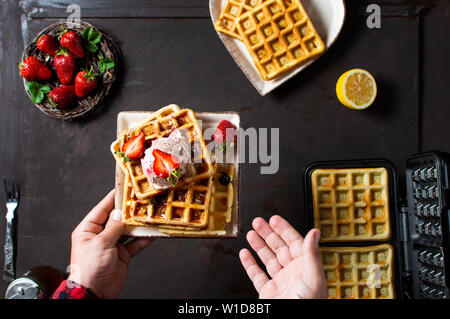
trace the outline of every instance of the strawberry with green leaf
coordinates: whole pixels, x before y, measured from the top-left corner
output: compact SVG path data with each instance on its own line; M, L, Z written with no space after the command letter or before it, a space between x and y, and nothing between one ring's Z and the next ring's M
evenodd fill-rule
M73 54L65 48L61 48L57 53L53 61L54 67L60 80L62 84L70 84L72 83L76 67L76 60Z
M145 136L144 132L140 132L140 134L126 141L123 145L120 153L124 154L123 155L119 154L118 155L124 158L126 157L127 159L136 160L140 158L143 154L145 146Z
M156 176L167 179L167 181L173 185L177 185L176 184L181 176L181 175L178 169L180 164L179 159L175 156L169 153L167 153L158 149L154 149L152 153L153 157L154 157L154 161L152 169Z
M73 54L77 57L80 58L84 58L85 54L82 40L80 36L75 31L63 30L63 32L60 37L60 44L61 46L66 48Z
M52 106L60 109L64 109L68 107L71 103L74 97L74 85L62 85L55 88L49 92L48 96L50 103Z
M37 58L33 56L29 56L20 63L19 64L20 75L29 81L43 81L48 80L52 77L52 73L50 69L41 61Z
M78 73L75 78L75 93L78 98L82 98L86 96L97 87L98 82L97 79L98 74L97 73L93 73L93 68L92 66L89 70L85 69L83 69L79 72Z
M47 34L42 34L39 38L36 43L36 44L40 51L42 51L52 56L55 56L57 51L59 47L58 43L51 35Z
M221 121L216 129L213 134L212 138L216 145L219 145L222 151L226 149L227 147L231 148L235 145L237 140L236 127L230 122L226 120L222 120L224 121Z

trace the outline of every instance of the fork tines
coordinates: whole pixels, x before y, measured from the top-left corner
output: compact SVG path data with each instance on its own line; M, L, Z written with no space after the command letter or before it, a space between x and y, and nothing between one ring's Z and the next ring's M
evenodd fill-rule
M8 202L10 200L14 200L19 198L19 190L14 178L10 177L4 177L4 185L6 193L7 198Z

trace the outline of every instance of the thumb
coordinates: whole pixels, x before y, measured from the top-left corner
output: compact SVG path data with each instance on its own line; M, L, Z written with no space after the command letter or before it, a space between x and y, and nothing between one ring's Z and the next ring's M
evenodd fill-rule
M308 266L306 272L308 273L307 276L309 279L308 285L314 290L314 298L327 298L327 283L322 263L319 246L320 232L318 229L313 229L308 232L305 238L303 249L304 249L304 261Z
M121 214L120 210L113 210L107 222L103 231L98 235L101 239L107 248L115 247L119 239L124 233L125 227L121 220Z
M320 232L318 229L313 229L308 232L308 233L305 238L303 245L303 250L305 258L306 258L308 263L314 265L314 267L322 267L322 263L321 258L319 246Z

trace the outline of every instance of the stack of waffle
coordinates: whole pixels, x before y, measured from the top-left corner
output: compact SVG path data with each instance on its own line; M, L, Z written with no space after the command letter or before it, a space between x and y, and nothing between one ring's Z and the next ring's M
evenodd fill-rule
M215 26L216 30L242 41L246 46L263 80L271 80L283 73L292 69L321 54L325 48L324 44L299 0L228 0L221 13Z
M220 176L225 173L233 179L234 167L230 165L223 165L212 162L211 157L204 141L202 132L194 112L189 109L181 109L175 105L169 105L154 113L143 122L121 133L119 137L111 146L111 150L124 175L122 214L122 220L126 225L135 226L150 226L157 227L160 232L176 236L212 236L225 234L225 225L231 221L231 211L233 203L233 184L223 185L219 183ZM178 128L187 130L189 139L193 148L193 164L188 175L180 179L176 186L166 190L153 188L144 174L140 160L132 160L123 158L118 154L127 140L144 132L146 145L151 145L152 141L158 138L169 136L172 131Z
M389 195L388 172L384 167L377 168L315 169L311 175L314 222L314 226L321 230L321 243L340 243L351 244L355 242L377 242L390 240L391 234L391 229L389 209ZM346 247L321 247L321 254L328 286L328 297L334 299L348 298L353 299L365 298L369 299L390 298L395 298L393 275L393 248L388 243L374 246Z

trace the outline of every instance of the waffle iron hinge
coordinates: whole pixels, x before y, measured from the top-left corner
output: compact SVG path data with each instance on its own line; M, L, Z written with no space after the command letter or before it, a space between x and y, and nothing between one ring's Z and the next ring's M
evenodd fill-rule
M403 261L403 267L404 275L409 277L411 272L411 259L409 245L409 233L408 214L408 210L407 206L401 206L400 211L400 226L399 224L400 232L400 242L402 251Z

